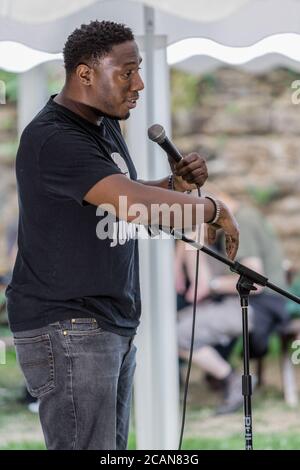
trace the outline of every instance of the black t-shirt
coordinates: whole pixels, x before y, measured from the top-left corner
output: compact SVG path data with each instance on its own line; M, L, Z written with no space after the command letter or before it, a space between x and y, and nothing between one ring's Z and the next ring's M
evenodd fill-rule
M111 238L100 239L96 232L98 223L108 214L101 211L102 215L96 214L97 208L82 200L87 192L100 180L110 175L123 173L135 181L137 174L121 133L118 121L104 118L98 127L54 101L52 96L48 103L25 129L22 135L16 161L16 167L19 201L18 253L11 282L6 291L9 320L12 331L20 331L38 328L59 320L83 317L95 317L103 328L126 336L134 334L139 323L141 306L140 299L138 253L137 239L132 238L121 244L112 244Z

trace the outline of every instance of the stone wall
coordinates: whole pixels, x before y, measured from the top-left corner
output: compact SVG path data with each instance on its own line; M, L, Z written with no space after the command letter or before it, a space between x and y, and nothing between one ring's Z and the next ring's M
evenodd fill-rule
M197 101L188 111L177 107L173 114L173 128L175 143L185 153L196 151L202 152L207 157L210 180L239 199L255 205L262 210L275 227L282 241L286 258L300 270L300 105L292 104L292 92L291 83L298 77L290 71L282 69L275 70L265 75L256 76L233 69L223 68L211 75L199 78L197 85Z

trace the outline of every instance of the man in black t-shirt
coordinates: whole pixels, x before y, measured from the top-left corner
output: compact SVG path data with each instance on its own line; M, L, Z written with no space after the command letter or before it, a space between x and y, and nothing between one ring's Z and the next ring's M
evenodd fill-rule
M139 74L140 56L132 31L122 24L94 21L75 30L68 38L64 48L66 81L61 93L51 97L46 105L25 129L22 135L16 161L20 213L18 237L19 249L12 280L7 289L7 301L10 326L13 332L19 362L31 394L39 398L41 423L48 449L126 449L132 385L135 363L135 347L132 341L138 325L141 307L139 283L138 249L134 226L129 225L135 218L128 209L135 204L143 204L150 215L153 205L178 203L185 215L186 204L192 204L193 225L199 209L203 209L205 222L214 222L209 227L209 239L214 240L216 229L223 228L227 241L227 254L233 260L238 247L238 230L234 219L222 201L193 197L182 193L197 185L201 186L208 177L205 162L197 153L190 154L173 167L174 174L159 181L146 182L138 181L136 171L121 133L118 121L128 118L144 86ZM147 217L141 222L146 225L152 221ZM175 192L168 190L170 181ZM126 198L127 209L120 198Z

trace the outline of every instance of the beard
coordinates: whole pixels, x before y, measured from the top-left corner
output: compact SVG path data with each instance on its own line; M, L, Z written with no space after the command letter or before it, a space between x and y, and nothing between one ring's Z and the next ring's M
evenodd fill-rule
M128 110L128 112L125 116L125 117L119 119L122 120L126 120L130 117L130 113Z
M103 118L104 117L108 118L112 120L126 120L130 117L130 113L129 111L124 115L122 116L114 114L114 115L107 112L104 112L97 108L92 108L99 119Z

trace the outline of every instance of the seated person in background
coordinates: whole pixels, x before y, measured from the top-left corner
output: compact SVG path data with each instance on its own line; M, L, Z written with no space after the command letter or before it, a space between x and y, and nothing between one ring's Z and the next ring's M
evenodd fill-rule
M216 296L212 294L210 286L215 275L221 275L220 268L215 260L200 252L199 265L199 273L196 316L193 362L210 376L221 382L224 393L224 400L216 411L217 415L233 412L240 408L243 403L243 397L241 391L241 376L233 370L230 364L219 352L220 348L229 349L234 340L242 334L241 311L238 300L236 295ZM180 298L187 305L178 312L178 335L179 357L188 361L190 348L192 327L192 307L195 283L195 268L196 254L195 250L187 250L183 241L177 241L176 250L176 288ZM251 311L249 308L249 330L252 325Z
M242 333L242 321L241 310L236 288L238 277L217 261L200 252L199 278L198 287L194 351L193 362L212 376L224 382L224 399L221 405L217 410L218 415L235 411L244 403L241 391L241 376L232 370L231 366L218 352L216 347L229 344ZM278 241L272 229L258 210L245 206L234 200L228 195L222 193L222 199L234 214L239 224L240 232L240 244L236 259L242 263L266 276L269 280L285 289L282 255ZM269 290L256 285L257 291L250 296L249 322L250 338L250 349L251 357L262 357L267 351L270 334L278 328L283 327L289 319L283 298ZM195 285L195 272L196 250L186 249L184 242L178 241L176 249L176 286L177 292L185 297L185 301L192 304ZM192 306L188 306L179 312L178 329L179 354L181 358L188 359L189 353L192 325ZM220 192L214 189L214 195L220 198ZM189 287L185 288L187 279Z

